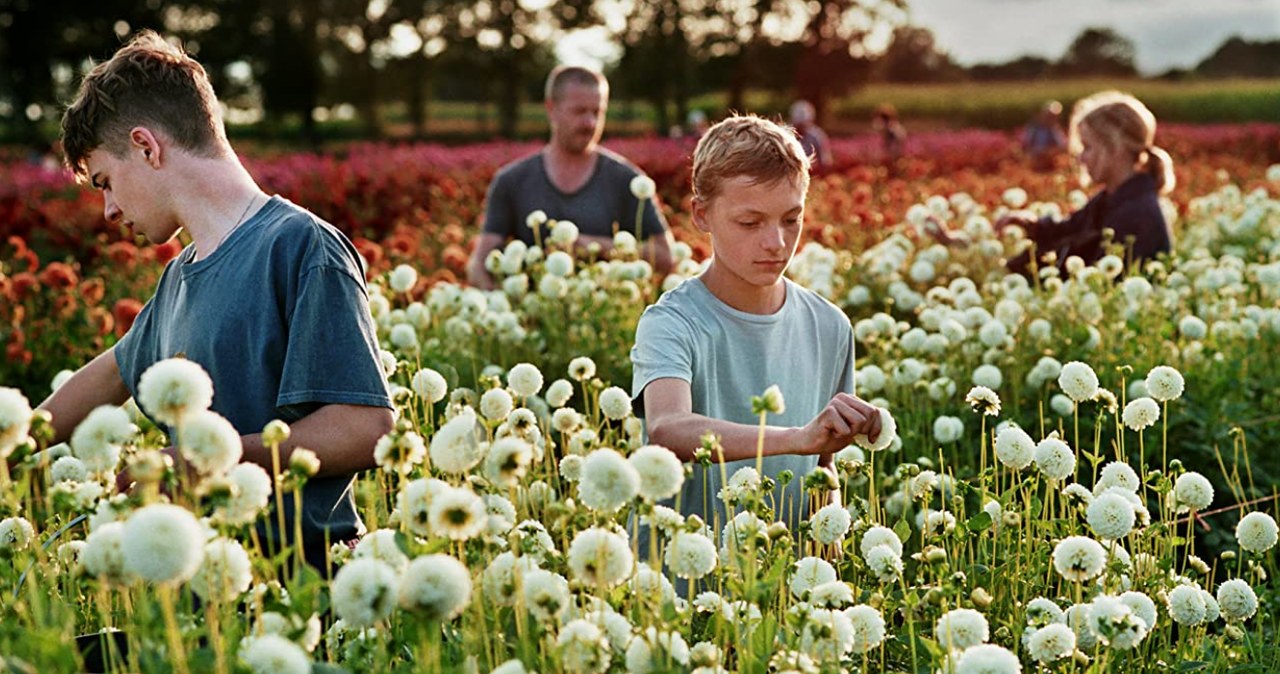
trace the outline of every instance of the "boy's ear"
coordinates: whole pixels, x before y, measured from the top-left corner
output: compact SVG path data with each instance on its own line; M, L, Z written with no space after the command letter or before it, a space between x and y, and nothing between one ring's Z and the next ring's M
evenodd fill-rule
M130 130L130 151L142 154L144 162L158 169L162 161L163 148L157 136L148 128L141 125Z
M706 233L710 233L710 229L707 220L707 209L708 205L706 201L700 197L694 196L691 203L692 209L692 220L696 228L700 231Z

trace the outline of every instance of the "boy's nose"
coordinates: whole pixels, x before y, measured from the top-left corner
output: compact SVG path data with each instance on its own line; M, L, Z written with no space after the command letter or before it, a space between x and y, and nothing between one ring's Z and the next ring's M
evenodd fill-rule
M112 199L108 198L104 202L104 217L108 223L115 224L120 220L122 213L121 209L117 205Z
M782 249L785 243L781 227L771 226L766 229L763 235L762 246L769 251L774 251Z

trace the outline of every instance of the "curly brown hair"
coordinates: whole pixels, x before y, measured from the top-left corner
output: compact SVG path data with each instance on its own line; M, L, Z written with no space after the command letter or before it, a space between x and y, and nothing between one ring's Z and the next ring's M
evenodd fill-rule
M162 135L177 147L200 156L212 157L229 148L216 97L205 69L179 47L169 43L154 31L144 30L137 34L107 61L96 65L85 77L74 100L64 113L61 124L65 162L81 180L87 176L86 159L99 146L118 157L127 152L130 130L142 125Z

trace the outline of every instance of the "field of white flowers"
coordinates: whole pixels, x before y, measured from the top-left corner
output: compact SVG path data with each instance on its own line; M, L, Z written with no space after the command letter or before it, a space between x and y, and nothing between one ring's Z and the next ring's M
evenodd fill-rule
M512 244L489 259L502 290L488 293L442 283L426 289L415 269L401 266L371 285L371 300L399 422L377 447L378 469L356 481L357 504L370 532L356 547L331 549L332 580L286 555L266 555L254 522L277 517L317 467L304 451L273 472L242 462L235 430L207 408L213 392L197 365L167 360L145 374L137 404L176 429L181 453L200 471L193 483L173 475L156 450L169 442L131 406L96 411L64 446L46 448L47 424L15 389L0 389L0 453L12 463L0 478L0 671L77 671L83 666L72 637L103 632L102 655L113 671L182 672L700 672L954 672L959 673L1161 671L1268 672L1280 670L1276 478L1251 462L1280 436L1280 200L1229 186L1194 201L1179 220L1178 256L1123 275L1119 257L1043 271L1034 281L1005 274L998 261L1024 244L1016 232L999 238L989 224L1007 207L1051 211L1014 190L990 213L963 194L929 199L871 250L836 251L809 244L796 258L790 275L845 308L855 322L858 394L881 408L888 432L838 453L833 474L762 476L749 468L733 473L720 495L736 514L727 523L682 516L663 503L679 491L687 470L668 449L647 445L630 405L628 353L638 316L659 292L630 235L620 234L612 260L575 259L571 223L546 223L546 248ZM776 522L772 480L802 480L816 513L795 532ZM953 223L973 241L963 249L929 245L923 230L938 221ZM786 401L763 388L755 404L763 425ZM682 244L671 287L700 269ZM115 474L127 469L140 487L117 495ZM708 436L697 461L713 462L717 439ZM640 525L657 531L644 551L636 544ZM289 428L273 422L265 438L278 444Z

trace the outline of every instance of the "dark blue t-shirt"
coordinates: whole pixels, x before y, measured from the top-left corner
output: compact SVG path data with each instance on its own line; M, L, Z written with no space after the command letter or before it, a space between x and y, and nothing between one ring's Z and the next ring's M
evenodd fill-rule
M114 351L124 383L135 396L140 375L157 361L180 355L204 367L215 388L212 409L226 418L243 435L258 433L274 418L293 423L328 403L391 407L378 357L379 347L368 305L362 259L345 235L312 214L277 195L238 228L207 258L194 262L196 249L189 245L166 266L155 293ZM326 528L330 541L353 539L363 527L355 511L351 493L352 474L312 479L304 490L302 528L309 561L323 561ZM287 528L292 531L292 498L286 498Z

